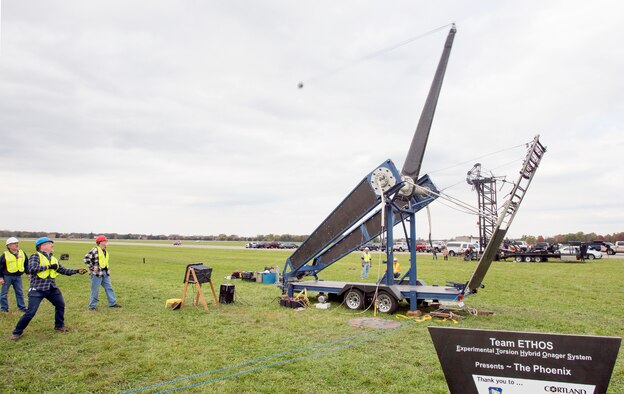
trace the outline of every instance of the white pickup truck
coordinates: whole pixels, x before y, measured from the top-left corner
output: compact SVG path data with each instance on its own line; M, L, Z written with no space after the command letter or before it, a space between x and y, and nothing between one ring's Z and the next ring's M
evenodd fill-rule
M614 245L613 249L615 253L624 253L624 241L616 241L614 244Z

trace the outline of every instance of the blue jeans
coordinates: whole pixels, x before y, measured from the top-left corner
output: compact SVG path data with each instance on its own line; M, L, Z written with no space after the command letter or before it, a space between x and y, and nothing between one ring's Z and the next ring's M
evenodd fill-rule
M8 311L9 307L8 302L8 292L11 285L13 286L15 294L17 306L18 309L23 311L27 309L26 308L24 301L23 289L21 276L17 276L6 275L4 278L4 283L1 290L0 297L0 307L2 311Z
M98 295L100 286L104 287L109 306L114 306L116 303L116 297L110 281L110 277L104 273L102 277L91 274L91 290L89 308L94 309L98 302Z
M58 289L51 289L47 291L41 291L30 289L28 293L28 308L25 314L21 317L12 333L16 335L21 335L32 319L35 315L43 299L49 300L55 306L55 328L60 328L64 327L64 317L65 303L61 291Z
M368 262L364 262L363 265L363 269L361 274L361 278L368 278L368 276L370 268L370 263Z

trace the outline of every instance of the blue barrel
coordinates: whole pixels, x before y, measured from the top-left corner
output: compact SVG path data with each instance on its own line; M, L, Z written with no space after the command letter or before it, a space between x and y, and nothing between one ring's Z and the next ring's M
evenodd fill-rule
M262 282L266 284L272 284L276 283L277 279L276 273L264 273Z

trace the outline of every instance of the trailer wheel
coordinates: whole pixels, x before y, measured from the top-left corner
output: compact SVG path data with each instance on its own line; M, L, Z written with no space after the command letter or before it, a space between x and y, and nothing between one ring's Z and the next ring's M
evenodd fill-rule
M540 256L535 256L534 259L535 262L539 262L538 263L542 261L542 257Z
M380 291L377 296L378 310L382 313L392 314L397 310L398 306L398 302L395 297L394 297L385 291Z
M515 262L522 262L522 258L521 256L517 256L514 258Z
M533 259L529 256L525 256L524 261L527 262L531 262L532 260Z
M356 289L352 289L347 292L345 299L345 304L349 309L354 310L363 309L365 301L364 295L360 290Z

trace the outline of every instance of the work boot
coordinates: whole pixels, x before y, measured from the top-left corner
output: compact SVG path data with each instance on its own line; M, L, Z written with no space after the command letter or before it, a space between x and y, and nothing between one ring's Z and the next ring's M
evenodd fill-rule
M60 332L61 332L65 333L70 331L68 327L62 326L64 327L55 328L55 331Z
M12 340L17 340L21 338L21 334L17 335L19 334L11 334L9 338Z
M114 305L108 307L113 308L122 308L122 306L118 304L114 304Z

